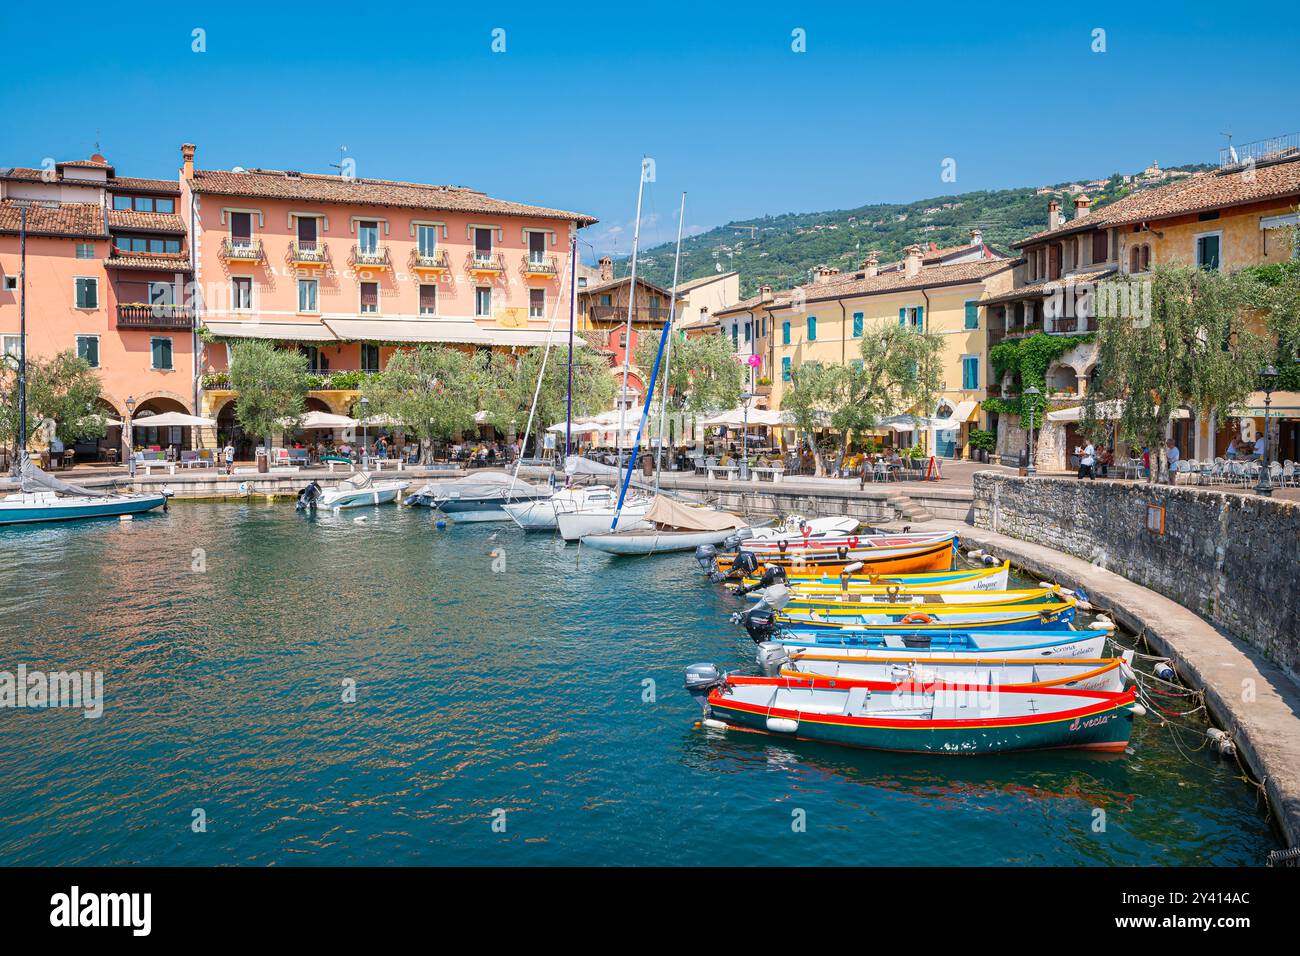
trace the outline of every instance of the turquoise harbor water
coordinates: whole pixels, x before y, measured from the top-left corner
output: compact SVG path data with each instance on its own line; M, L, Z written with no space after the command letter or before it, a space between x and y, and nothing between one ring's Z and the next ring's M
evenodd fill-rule
M1259 864L1277 842L1253 789L1205 751L1185 752L1149 717L1138 722L1131 755L1044 753L1005 757L935 758L850 751L750 735L693 731L699 708L680 687L683 666L706 660L734 669L752 665L753 644L726 619L737 600L705 583L688 555L618 560L495 524L435 529L429 511L391 507L306 519L286 505L178 504L169 513L136 520L0 530L0 667L103 670L106 712L96 721L67 710L0 710L0 862L7 864L853 864ZM356 703L342 702L344 680L356 681ZM207 815L206 833L190 827L196 807ZM492 550L504 552L505 570L494 574ZM1094 832L1095 808L1105 810L1105 832ZM807 831L791 828L802 809Z

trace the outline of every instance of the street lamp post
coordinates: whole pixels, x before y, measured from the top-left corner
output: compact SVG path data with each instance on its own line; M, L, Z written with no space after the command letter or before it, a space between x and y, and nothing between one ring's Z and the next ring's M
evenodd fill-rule
M1024 391L1024 395L1029 399L1029 438L1028 459L1026 472L1028 476L1036 475L1035 460L1035 444L1034 440L1035 420L1035 404L1040 392L1036 387L1031 385Z
M134 410L137 403L133 396L129 395L125 403L127 411L127 419L124 430L125 438L125 450L129 477L134 478L136 470L133 447L133 422Z
M749 392L741 392L740 399L743 408L742 453L738 475L741 481L749 479L749 471L747 457L747 435L748 411L749 403L756 396Z
M362 469L366 470L368 466L368 428L367 424L369 399L363 395L360 399L361 414L363 429L363 441L361 459Z
M1271 453L1270 418L1271 392L1275 389L1277 380L1279 376L1278 370L1270 364L1260 371L1261 387L1265 395L1264 438L1264 453L1260 462L1260 475L1255 491L1262 496L1271 496L1272 492L1270 465L1272 458Z

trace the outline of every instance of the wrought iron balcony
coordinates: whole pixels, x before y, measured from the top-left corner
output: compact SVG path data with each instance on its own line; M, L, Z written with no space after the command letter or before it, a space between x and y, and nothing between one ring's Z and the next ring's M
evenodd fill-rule
M466 271L473 273L486 274L490 273L503 274L506 270L503 256L499 253L482 254L472 250L466 257Z
M556 256L545 256L535 257L530 253L523 260L520 267L520 273L526 277L539 277L552 278L558 275L558 265Z
M378 245L372 248L364 249L359 245L353 245L349 263L355 269L391 269L392 267L389 249L386 245Z
M329 253L327 243L315 240L297 240L290 243L289 262L299 266L325 266L329 261Z
M427 254L423 253L418 248L412 250L407 266L413 271L436 272L449 272L451 267L448 252L444 249L439 249Z
M1097 330L1097 319L1091 315L1084 317L1068 317L1051 320L1047 320L1045 331L1049 334L1057 335L1072 334L1083 334Z
M262 241L258 239L239 239L227 237L222 240L220 258L224 261L255 262L261 262L265 259Z
M189 330L194 327L194 310L191 306L160 304L139 304L119 304L117 308L117 328L148 329Z

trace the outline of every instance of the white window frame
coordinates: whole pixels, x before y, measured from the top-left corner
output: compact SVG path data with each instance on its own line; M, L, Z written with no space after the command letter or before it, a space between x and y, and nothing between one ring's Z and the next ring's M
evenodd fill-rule
M358 315L380 315L380 285L379 281L366 280L357 282L358 298ZM373 285L375 288L375 307L373 311L364 311L364 304L362 300L363 288L367 285Z
M93 242L77 242L75 246L75 258L79 260L89 260L95 258L95 243ZM83 250L88 250L88 254L83 255Z
M239 312L251 312L255 311L254 305L255 285L252 276L236 275L231 275L231 310ZM237 305L236 284L239 280L246 280L249 288L248 304L244 306Z
M494 304L492 300L492 286L475 286L475 318L491 318ZM486 293L488 309L486 313L480 311L480 293Z
M546 293L545 289L533 288L529 288L528 318L545 318L546 310ZM539 313L534 316L532 306L532 297L539 292L541 296L541 305Z
M417 314L427 316L436 316L438 311L439 300L437 283L432 283L422 282L417 285ZM433 289L434 301L433 312L425 312L420 298L422 290L427 287Z
M0 337L0 349L3 355L17 359L21 350L21 336L17 334L9 335L7 334Z
M76 354L81 358L81 344L82 340L93 340L95 343L95 348L96 362L90 367L95 368L100 368L102 364L102 356L100 348L100 336L96 334L79 334L75 336L75 342Z
M1193 264L1198 268L1203 268L1202 264L1198 261L1199 255L1200 241L1205 238L1214 237L1218 238L1218 256L1219 262L1216 269L1221 272L1224 267L1224 254L1223 229L1193 234Z
M439 247L438 225L434 223L426 223L422 222L413 224L414 237L416 241L416 248L419 255L428 257L436 254ZM427 250L421 249L421 235L424 230L428 230L433 239L433 245Z
M100 307L100 296L99 281L98 277L92 276L74 276L74 309L85 312L94 311L98 311ZM81 306L77 304L77 286L78 280L88 280L94 284L95 294L95 306Z
M320 289L319 279L313 278L299 278L297 290L298 295L297 302L297 312L300 314L320 314L319 288ZM302 306L302 288L304 283L309 283L315 286L315 309L304 309Z

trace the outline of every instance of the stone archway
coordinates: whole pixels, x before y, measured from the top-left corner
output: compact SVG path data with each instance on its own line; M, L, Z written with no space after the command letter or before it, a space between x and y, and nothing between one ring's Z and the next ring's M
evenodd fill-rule
M171 393L162 392L149 394L138 401L133 410L131 424L131 438L133 446L138 449L158 451L173 449L177 452L194 449L193 426L173 426L153 427L148 424L149 418L171 412L191 414L188 404Z
M1080 387L1081 375L1072 365L1062 362L1052 363L1046 374L1046 384L1049 395L1078 396L1082 394Z

